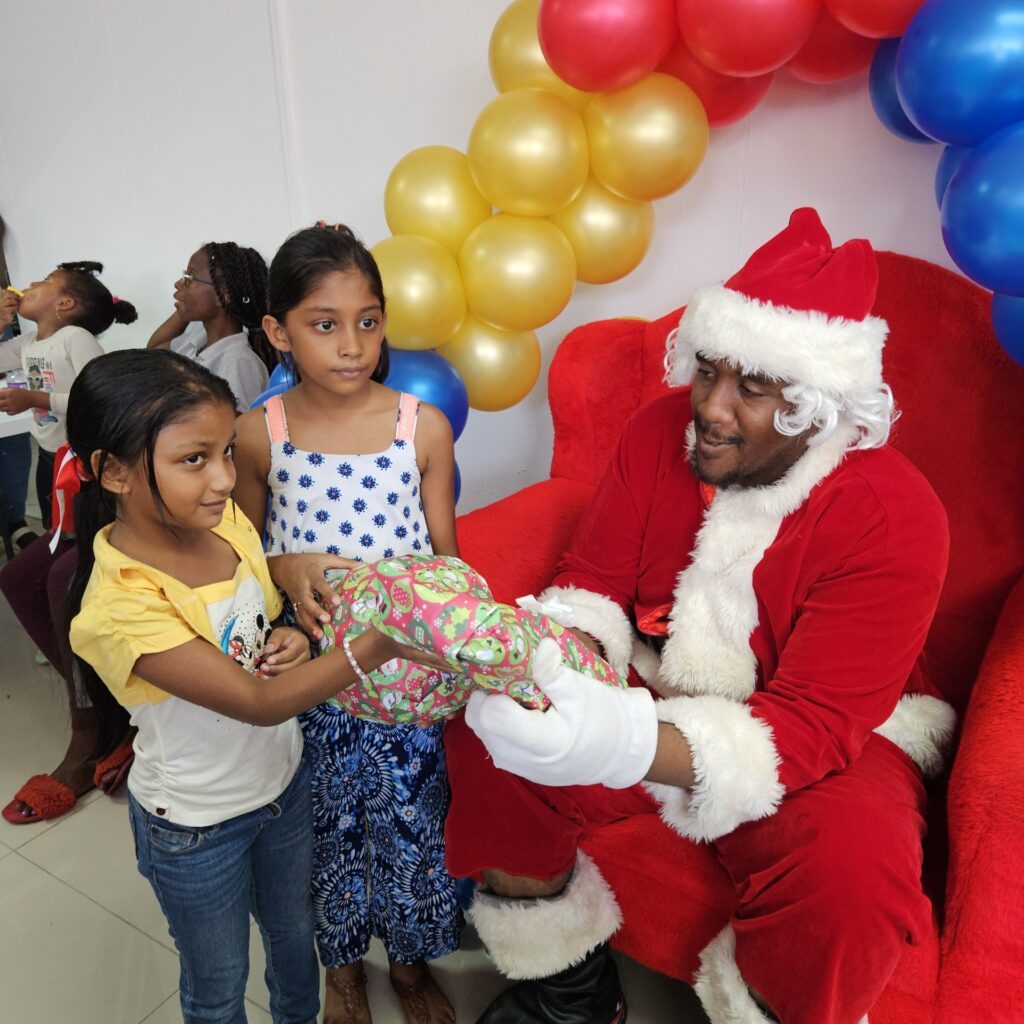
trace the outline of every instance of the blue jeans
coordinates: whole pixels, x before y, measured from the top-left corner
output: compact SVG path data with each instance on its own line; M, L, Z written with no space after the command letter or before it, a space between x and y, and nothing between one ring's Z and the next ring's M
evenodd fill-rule
M0 439L0 493L3 497L4 508L0 510L0 514L4 514L8 523L19 523L25 520L27 494L28 490L32 456L30 436L27 432L9 437Z
M310 770L304 759L292 781L277 800L259 809L210 827L192 828L177 825L146 811L129 795L129 809L140 873L150 881L181 957L180 996L184 1024L245 1024L244 993L248 972L249 912L259 925L266 953L266 982L270 995L270 1010L274 1024L315 1024L319 1008L318 969L314 948L310 881L312 866L312 815Z

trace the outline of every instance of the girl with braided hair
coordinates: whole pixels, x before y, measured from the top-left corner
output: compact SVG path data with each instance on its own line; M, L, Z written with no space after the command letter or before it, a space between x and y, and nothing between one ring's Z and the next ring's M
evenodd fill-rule
M167 348L199 362L227 382L235 396L237 409L244 412L267 387L269 373L277 364L277 358L262 329L262 320L267 311L267 265L256 249L240 246L233 242L209 242L200 247L190 258L186 269L174 285L174 312L154 333L148 341L148 348Z

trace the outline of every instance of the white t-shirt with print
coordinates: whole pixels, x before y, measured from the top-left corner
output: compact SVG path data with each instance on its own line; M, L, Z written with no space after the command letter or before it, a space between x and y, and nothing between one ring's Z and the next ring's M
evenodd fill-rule
M182 826L199 827L213 825L262 807L279 797L290 782L300 762L303 748L302 734L296 718L272 727L253 726L227 717L177 697L131 707L131 722L140 730L134 742L135 758L128 782L131 793L146 810ZM254 674L271 631L260 584L242 561L232 580L196 589L206 606L220 649Z
M50 409L34 409L32 432L40 447L49 452L54 452L66 441L65 422L69 393L74 380L89 361L104 353L94 334L78 326L68 326L60 329L44 340L38 340L36 330L29 331L4 343L0 348L0 370L10 370L20 365L28 380L28 389L47 392L50 396Z

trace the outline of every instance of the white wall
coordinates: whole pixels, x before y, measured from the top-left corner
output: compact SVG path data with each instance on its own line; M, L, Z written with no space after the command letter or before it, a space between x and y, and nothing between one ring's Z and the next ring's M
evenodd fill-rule
M15 283L40 276L65 259L102 259L110 287L139 306L140 322L128 328L114 326L103 339L108 348L140 343L169 314L171 286L192 251L203 241L229 239L258 247L268 258L289 231L320 218L348 221L370 245L387 235L382 189L393 164L411 149L436 142L464 149L475 116L494 94L486 62L489 34L507 0L383 0L174 0L47 0L38 4L0 0L4 45L0 60L0 209L8 224L8 258ZM836 87L805 87L781 73L761 107L742 123L713 133L707 158L695 179L683 191L656 203L655 243L641 267L621 283L580 287L563 316L540 331L546 367L561 336L581 322L622 314L655 317L684 302L693 286L729 276L758 244L781 228L795 205L816 205L837 241L855 236L952 267L941 242L932 185L939 147L902 142L885 131L872 114L864 76ZM464 481L462 512L547 475L551 432L543 379L525 401L502 413L473 413L456 450ZM497 440L503 461L493 460Z

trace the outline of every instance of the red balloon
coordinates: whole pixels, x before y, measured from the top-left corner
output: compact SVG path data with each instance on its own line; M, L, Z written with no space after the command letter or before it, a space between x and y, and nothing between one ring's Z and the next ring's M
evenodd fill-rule
M824 0L825 5L840 24L854 33L871 38L902 36L913 16L922 5L923 0Z
M814 84L826 84L846 78L868 67L871 62L877 44L875 40L854 33L843 27L823 8L809 38L796 56L784 66L797 79Z
M544 57L559 78L575 88L590 92L607 92L619 90L640 80L656 68L670 48L677 33L674 12L674 0L541 0L538 18L538 35Z
M722 74L744 77L761 75L775 70L794 57L809 37L820 9L820 0L677 0L677 17L683 38L691 52L703 63Z
M749 114L761 101L767 93L773 77L771 73L756 77L740 78L724 75L712 70L697 60L687 48L682 39L677 38L676 42L657 70L674 76L690 87L697 95L705 109L710 127L715 128L734 123Z

